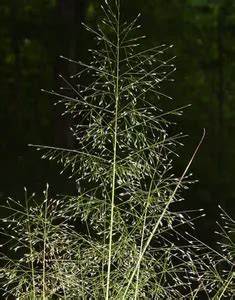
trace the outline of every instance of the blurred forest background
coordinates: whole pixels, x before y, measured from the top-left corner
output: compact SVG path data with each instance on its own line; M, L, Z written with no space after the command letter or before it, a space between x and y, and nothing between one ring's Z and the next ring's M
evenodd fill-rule
M191 107L186 109L182 117L177 118L178 126L173 130L182 131L190 136L184 139L185 146L177 150L181 157L175 159L175 172L181 174L190 158L202 134L203 128L206 128L206 137L192 166L193 178L200 180L185 192L184 205L191 209L204 207L208 216L198 222L200 238L213 242L212 232L216 229L215 220L218 216L218 204L222 205L231 215L235 216L235 57L235 0L122 0L122 19L131 20L140 12L141 34L145 34L144 49L162 43L175 45L166 55L170 57L176 55L175 64L177 69L174 74L175 82L163 86L161 91L173 97L173 101L162 99L164 108L169 109L186 105L190 103ZM59 117L63 108L52 105L56 99L40 92L40 88L57 90L60 86L59 73L67 76L76 72L76 67L58 59L60 54L73 59L88 60L88 48L95 47L92 35L85 31L80 22L84 21L94 28L102 16L99 0L0 0L0 144L1 173L0 188L0 196L2 200L9 196L19 199L24 199L23 187L27 185L28 191L41 193L48 181L53 193L75 194L75 184L64 175L59 175L60 168L55 163L41 160L40 155L35 149L28 147L29 143L73 148L74 144L68 128L72 121L68 118Z

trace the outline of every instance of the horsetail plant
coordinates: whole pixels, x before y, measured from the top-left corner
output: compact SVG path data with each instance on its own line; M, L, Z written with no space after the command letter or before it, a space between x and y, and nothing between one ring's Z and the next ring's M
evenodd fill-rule
M165 112L161 110L161 100L170 98L159 90L163 81L173 81L170 77L175 70L172 62L174 58L165 59L165 52L173 46L162 45L145 50L138 50L139 42L145 36L136 36L138 15L132 23L121 23L120 0L114 0L112 4L106 0L103 10L105 16L101 24L95 30L85 25L86 29L95 35L98 49L90 50L93 60L89 63L74 60L61 56L65 60L78 66L78 72L67 79L61 75L64 85L59 92L51 91L46 92L59 98L57 103L63 103L65 107L64 113L74 117L74 125L71 129L76 141L76 147L72 149L36 145L37 149L44 151L43 157L63 164L62 173L69 168L78 188L75 196L57 196L56 200L48 197L48 186L45 192L43 204L39 204L34 200L27 202L26 211L20 202L10 201L8 207L13 214L3 220L10 228L10 233L5 233L9 238L6 243L11 243L11 249L21 253L21 258L17 260L11 259L4 254L3 259L7 262L1 270L7 297L12 295L19 299L192 299L196 299L201 291L210 287L210 281L202 279L208 266L198 254L205 247L198 241L189 243L180 228L193 228L193 219L200 217L201 213L194 215L186 211L177 211L173 209L182 198L179 193L192 182L186 174L197 149L181 177L175 177L172 173L172 160L175 155L175 146L181 145L182 133L170 137L167 130L171 123L167 116L181 115L182 107Z

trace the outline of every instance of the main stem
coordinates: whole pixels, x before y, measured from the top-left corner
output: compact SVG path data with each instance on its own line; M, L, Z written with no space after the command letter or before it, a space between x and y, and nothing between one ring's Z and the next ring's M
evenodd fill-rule
M118 118L119 93L119 76L120 52L120 48L119 50L120 44L119 30L120 14L120 9L119 4L118 2L117 9L118 9L117 16L117 39L116 60L116 72L115 93L115 123L114 130L113 151L113 160L112 181L112 186L111 207L110 225L109 238L109 248L108 269L107 278L106 295L105 299L108 300L109 298L110 275L111 270L112 250L112 240L113 230L114 216L115 194L116 171L117 145L117 134L118 126L117 122Z

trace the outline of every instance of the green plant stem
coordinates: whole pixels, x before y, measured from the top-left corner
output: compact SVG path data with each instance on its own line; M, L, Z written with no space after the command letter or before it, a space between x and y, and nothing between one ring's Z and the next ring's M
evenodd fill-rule
M117 56L116 65L116 72L115 93L115 124L114 131L113 152L113 161L112 182L112 187L111 208L110 224L109 239L109 250L107 279L106 294L106 295L105 299L108 300L109 298L110 275L111 270L112 250L112 240L113 230L114 216L115 194L116 171L116 166L117 138L117 134L118 126L117 122L118 118L119 94L119 75L120 53L120 39L119 30L120 10L119 1L117 7L118 10L117 15L118 13L117 20L117 51L116 58Z
M223 289L221 293L219 294L221 295L217 295L219 292L213 297L213 300L218 300L222 299L223 296L232 280L233 280L235 274L233 273L235 272L233 272L230 277L229 277L227 281L224 282L227 284L225 284Z
M145 208L144 217L144 219L142 231L141 238L140 253L141 253L143 249L144 239L144 235L146 223L147 213L150 200L150 196L152 188L153 180L153 178L152 178L148 193L147 200L147 204ZM139 281L140 265L140 263L137 270L136 280L135 297L134 299L137 300L138 295ZM154 174L155 176L155 171Z
M30 260L31 270L33 286L33 300L36 300L36 295L35 286L36 288L35 279L35 275L33 263L33 248L31 236L31 231L30 220L29 209L28 202L27 191L25 187L25 195L26 207L27 219L28 231L29 237L30 255Z
M147 210L148 210L148 206L147 204L144 215L144 219L142 231L141 242L140 249L140 253L142 252L144 239L144 234L146 222ZM135 294L135 298L133 299L137 300L139 285L139 279L140 267L140 263L138 266L136 278L136 283Z
M169 206L172 202L176 193L182 182L182 181L186 174L198 150L205 136L205 129L204 129L202 137L198 145L191 158L182 175L177 184L177 185L169 199L156 224L147 241L143 249L142 253L140 253L140 255L136 265L133 271L128 283L122 299L124 300L129 288L138 269L141 261L149 245L159 226Z

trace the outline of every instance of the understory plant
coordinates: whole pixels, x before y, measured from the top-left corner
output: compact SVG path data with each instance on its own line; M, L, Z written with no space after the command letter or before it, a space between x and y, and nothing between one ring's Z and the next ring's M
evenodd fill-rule
M160 91L161 84L165 81L172 81L171 75L175 69L172 63L173 58L167 58L165 53L171 46L162 45L143 50L139 44L144 37L136 35L138 17L130 23L121 23L120 0L105 1L103 8L104 18L95 30L86 26L87 30L94 34L97 41L97 49L91 49L92 62L88 63L72 60L62 56L66 61L77 65L79 71L68 79L60 75L64 84L58 92L46 91L56 97L65 107L64 113L72 117L74 125L70 128L76 141L74 149L67 149L49 146L35 146L43 152L43 158L54 160L62 165L62 172L70 172L70 178L76 182L77 192L74 196L58 196L51 199L48 185L44 192L44 198L42 202L36 200L34 195L28 196L25 189L25 201L9 199L5 206L9 211L9 215L4 218L2 233L5 238L2 253L1 277L5 298L16 299L199 299L202 294L210 299L223 299L234 294L233 262L234 246L223 246L227 254L210 248L193 237L193 220L203 215L200 209L196 212L181 211L178 203L182 201L182 191L188 187L192 181L187 173L197 149L182 175L176 177L172 172L172 161L176 155L177 145L181 145L183 134L170 135L171 120L182 114L182 107L163 112L161 102L172 99ZM223 241L225 237L224 225L222 227ZM220 272L226 263L225 272ZM229 233L225 236L231 242Z

